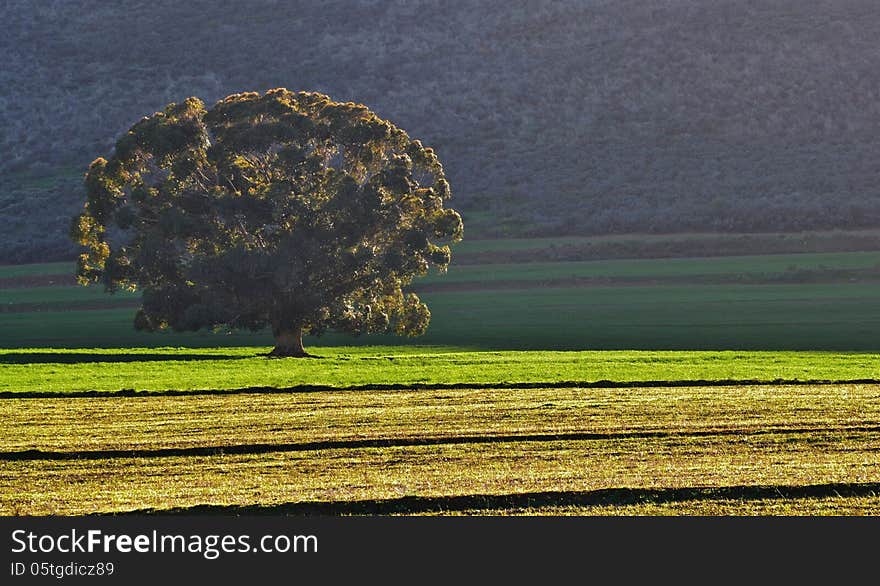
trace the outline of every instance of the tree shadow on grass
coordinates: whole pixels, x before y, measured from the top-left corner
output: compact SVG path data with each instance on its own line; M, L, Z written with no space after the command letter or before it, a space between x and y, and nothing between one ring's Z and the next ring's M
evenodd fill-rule
M39 352L29 353L24 352L20 353L0 353L0 364L33 364L54 363L67 364L90 363L121 363L175 361L241 360L258 356L256 352L253 356L247 355L176 353L109 353Z

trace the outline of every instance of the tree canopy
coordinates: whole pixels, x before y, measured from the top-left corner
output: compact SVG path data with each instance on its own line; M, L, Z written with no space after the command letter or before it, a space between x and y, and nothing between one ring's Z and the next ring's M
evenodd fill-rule
M102 283L108 291L140 289L143 301L133 323L137 329L182 331L221 327L259 329L270 326L275 337L274 356L303 356L302 333L320 334L330 329L351 333L390 332L401 335L422 335L428 326L431 312L415 293L404 291L413 278L427 274L432 267L444 272L450 261L450 244L462 239L463 227L459 213L443 206L452 194L436 152L360 104L335 102L324 94L278 89L263 93L249 92L229 96L208 109L197 97L173 104L135 124L117 143L110 159L96 158L85 175L87 202L72 224L71 236L88 250L79 257L77 273L80 284Z

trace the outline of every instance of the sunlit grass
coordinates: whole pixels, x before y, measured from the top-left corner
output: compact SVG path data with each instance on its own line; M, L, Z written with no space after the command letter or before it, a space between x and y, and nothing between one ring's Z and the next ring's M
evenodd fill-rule
M880 355L859 353L695 351L530 351L471 351L449 347L329 347L312 349L321 359L272 360L263 356L270 348L249 348L169 349L0 350L0 390L15 392L62 392L135 390L140 391L235 389L254 387L284 388L310 386L348 387L370 385L486 385L536 383L551 385L562 382L634 381L847 380L880 378Z
M442 498L460 495L508 495L552 491L564 502L567 494L608 489L652 489L880 482L878 421L880 417L880 385L773 386L756 387L486 390L321 392L266 395L125 398L3 399L0 470L0 514L72 514L153 508L163 509L206 505L266 506L315 502L379 501L409 496ZM625 503L623 514L685 514L711 511L705 500L657 505ZM83 460L10 459L9 454L28 450L82 452ZM842 511L865 510L876 502L860 494ZM562 505L545 512L592 514L592 508ZM223 454L222 447L249 446L253 453ZM716 504L748 513L750 504ZM207 455L192 450L209 446L220 450ZM93 451L128 450L102 456ZM156 449L173 449L177 452L148 453Z

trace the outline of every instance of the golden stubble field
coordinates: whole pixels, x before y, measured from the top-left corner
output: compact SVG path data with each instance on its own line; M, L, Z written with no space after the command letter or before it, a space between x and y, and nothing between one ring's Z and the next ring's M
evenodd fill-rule
M697 387L390 390L338 390L126 397L7 398L0 400L0 515L113 513L140 510L165 511L373 514L877 514L880 505L880 385L830 384L826 385L738 385Z

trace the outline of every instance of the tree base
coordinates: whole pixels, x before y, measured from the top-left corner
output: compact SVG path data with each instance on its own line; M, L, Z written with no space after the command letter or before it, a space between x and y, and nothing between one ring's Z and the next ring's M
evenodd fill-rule
M320 357L310 354L303 349L276 347L266 355L269 358L318 358Z
M302 337L303 331L301 326L285 329L273 325L273 334L275 338L275 347L267 356L270 358L317 358L305 351L303 346Z

